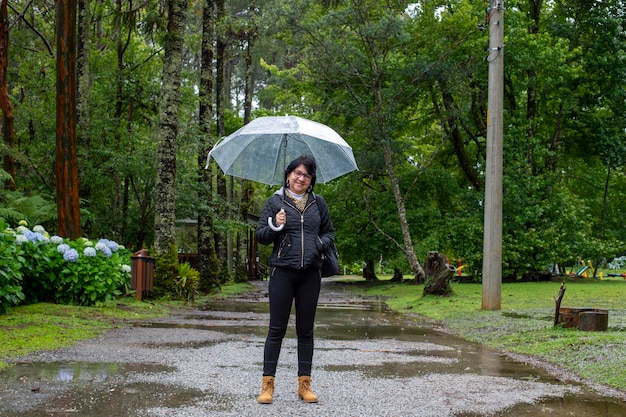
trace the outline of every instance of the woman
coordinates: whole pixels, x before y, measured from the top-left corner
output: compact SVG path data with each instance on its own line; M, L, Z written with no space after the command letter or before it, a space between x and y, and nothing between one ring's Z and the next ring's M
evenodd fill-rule
M270 272L269 292L270 314L269 330L265 341L262 391L257 402L264 404L271 404L273 399L275 374L283 339L285 335L293 301L295 300L298 366L298 396L306 402L317 402L318 398L310 388L312 362L314 343L313 339L315 314L320 290L321 277L322 253L334 240L334 234L327 204L322 197L313 193L316 177L316 162L312 156L300 156L290 163L285 171L284 186L270 197L266 203L256 230L256 239L262 244L268 245L273 243L273 250L269 260Z

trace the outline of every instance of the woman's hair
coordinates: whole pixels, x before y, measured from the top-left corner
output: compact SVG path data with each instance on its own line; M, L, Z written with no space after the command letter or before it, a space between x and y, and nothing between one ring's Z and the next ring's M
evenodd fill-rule
M316 162L314 157L310 155L302 155L290 162L285 171L284 180L284 187L287 188L287 180L290 173L296 169L299 165L304 165L310 176L311 174L310 191L312 191L315 185L316 181Z

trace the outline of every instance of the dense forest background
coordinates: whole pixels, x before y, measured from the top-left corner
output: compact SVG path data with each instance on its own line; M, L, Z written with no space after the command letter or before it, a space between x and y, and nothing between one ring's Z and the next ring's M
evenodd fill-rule
M250 215L257 214L273 188L224 176L213 161L205 170L206 154L217 141L257 116L295 114L331 125L353 147L359 170L315 189L329 201L342 265L355 274L366 265L374 272L399 270L414 276L430 250L443 253L479 281L482 263L484 174L490 22L492 8L503 4L495 0L400 1L154 0L80 0L65 14L54 1L2 0L0 47L2 122L0 216L13 225L23 218L48 230L79 230L85 237L114 239L132 250L148 248L161 256L181 252L198 253L202 287L208 289L227 279L245 279ZM623 255L626 248L626 38L626 5L624 1L524 0L504 3L504 141L503 274L508 277L572 265L580 258L598 263ZM76 69L75 108L60 107L59 64L67 19L76 23ZM78 228L61 227L59 183L68 172L59 169L59 153L75 151L78 215L70 218ZM75 137L68 143L57 121L67 118L75 125ZM259 248L262 263L267 248Z

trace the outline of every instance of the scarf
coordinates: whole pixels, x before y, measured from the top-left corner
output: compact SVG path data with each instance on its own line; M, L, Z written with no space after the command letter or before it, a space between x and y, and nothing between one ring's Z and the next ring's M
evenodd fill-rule
M295 205L297 209L301 212L303 212L306 206L308 199L309 194L310 193L306 192L302 195L299 195L295 194L289 190L287 188L287 195L290 199Z

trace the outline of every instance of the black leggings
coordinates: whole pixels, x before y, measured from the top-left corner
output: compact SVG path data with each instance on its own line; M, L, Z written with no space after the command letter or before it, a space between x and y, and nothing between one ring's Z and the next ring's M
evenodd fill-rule
M297 270L282 268L272 268L269 286L270 321L268 334L265 342L263 376L275 376L279 356L283 339L285 335L291 311L292 303L295 299L298 363L298 376L310 376L311 372L314 342L314 320L320 291L321 277L319 269Z

